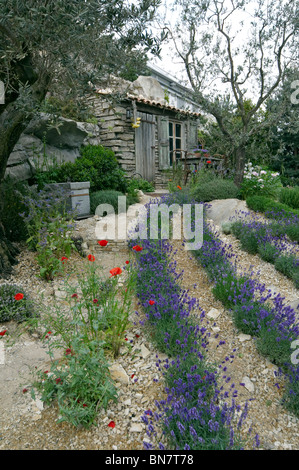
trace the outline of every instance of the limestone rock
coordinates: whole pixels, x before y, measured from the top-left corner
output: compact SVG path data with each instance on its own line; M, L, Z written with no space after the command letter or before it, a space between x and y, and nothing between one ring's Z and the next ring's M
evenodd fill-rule
M253 383L252 382L249 378L249 377L246 376L242 378L242 382L245 384L245 388L250 392L254 392L255 388Z
M207 313L207 317L210 319L213 319L214 320L218 318L221 314L221 312L217 309L213 308Z
M109 371L110 369L111 378L117 382L127 385L129 384L129 377L126 372L122 365L116 363L111 366L110 365Z
M216 200L209 202L209 206L207 210L207 218L212 219L215 224L220 227L225 223L230 221L232 217L241 218L245 215L241 213L243 212L248 213L249 211L247 207L246 202L238 199L232 199Z

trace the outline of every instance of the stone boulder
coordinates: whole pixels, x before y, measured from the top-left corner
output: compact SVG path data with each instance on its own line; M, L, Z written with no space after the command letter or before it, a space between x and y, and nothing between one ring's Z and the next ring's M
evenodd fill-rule
M248 214L249 210L246 205L246 201L241 200L237 199L225 199L223 200L215 200L208 203L209 207L207 210L207 218L213 221L215 225L221 227L223 223L225 223L236 220L236 219L245 217L245 214Z
M46 161L48 166L54 163L74 162L80 154L80 147L89 143L96 144L100 144L99 129L99 125L83 122L77 122L73 120L61 117L54 124L52 115L44 113L38 113L31 121L20 137L8 159L7 165L6 174L21 180L29 179L34 173L37 168L42 168Z

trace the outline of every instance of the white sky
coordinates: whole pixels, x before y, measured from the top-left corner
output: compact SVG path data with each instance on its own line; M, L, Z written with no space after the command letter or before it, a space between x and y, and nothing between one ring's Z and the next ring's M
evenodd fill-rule
M190 86L182 61L175 55L174 48L170 42L168 42L162 45L162 53L161 51L162 60L152 57L150 61L173 76L178 81L186 86ZM250 18L247 13L242 16L239 12L238 15L232 16L233 21L232 28L233 34L240 27L242 20L244 21L234 43L233 42L234 47L239 46L241 47L247 44L250 26ZM160 8L161 16L166 18L160 22L162 26L166 23L174 27L176 21L179 17L178 13L175 13L171 8L174 0L164 0L163 4ZM254 88L253 81L250 85L246 96L254 98L257 92ZM256 0L251 0L249 7L249 11L253 12L256 5ZM236 65L243 65L244 59L241 55L237 61L236 59ZM217 81L217 89L225 90L225 86L219 81ZM267 0L264 1L264 7L268 4ZM280 1L284 4L284 0ZM227 3L230 4L229 0Z

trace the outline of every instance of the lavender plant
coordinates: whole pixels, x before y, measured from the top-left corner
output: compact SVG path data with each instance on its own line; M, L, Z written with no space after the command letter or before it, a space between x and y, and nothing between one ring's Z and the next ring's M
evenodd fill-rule
M144 414L143 421L147 427L147 432L152 442L144 444L147 449L157 446L161 449L236 449L242 447L239 439L238 424L241 428L242 421L233 423L233 416L237 408L234 401L236 394L233 383L231 389L232 397L217 384L217 371L206 362L206 351L208 344L208 334L203 324L204 314L197 301L180 288L180 275L176 271L176 266L172 258L173 252L168 242L164 240L142 240L142 251L136 254L136 261L138 269L137 293L140 307L145 313L146 320L139 322L145 326L158 347L167 353L173 360L166 360L164 366L159 359L156 364L163 373L166 384L167 399L155 403L159 411L155 413L148 409ZM132 248L135 241L130 241L128 245ZM245 420L246 409L242 415Z

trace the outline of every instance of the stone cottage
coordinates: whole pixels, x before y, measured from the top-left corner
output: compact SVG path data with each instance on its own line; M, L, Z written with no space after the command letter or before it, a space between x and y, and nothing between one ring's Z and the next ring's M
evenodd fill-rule
M129 176L137 175L155 184L156 188L165 186L169 178L169 172L172 168L175 160L182 157L184 151L190 152L198 146L198 136L197 136L199 112L176 107L169 104L169 98L166 92L155 78L148 76L140 76L134 83L112 78L107 88L97 89L96 96L91 97L94 113L98 121L100 141L103 146L111 148L115 153L121 165L127 172Z
M180 93L180 101L170 96L168 87L159 83L158 79L151 76L141 76L133 83L111 76L108 85L86 98L94 115L93 123L78 122L61 117L57 118L57 127L52 125L53 116L40 113L30 122L15 146L8 160L6 174L22 180L31 178L36 168L46 162L45 169L53 159L59 163L74 161L80 154L80 146L90 144L102 145L112 149L118 158L120 164L130 177L137 175L155 184L156 188L165 186L169 179L169 174L174 162L183 155L183 151L191 151L197 147L197 121L200 115Z

